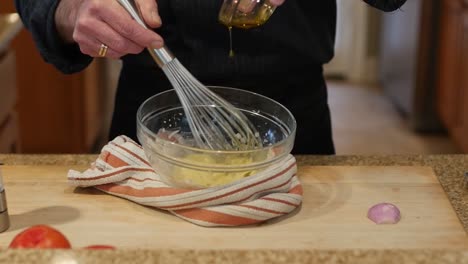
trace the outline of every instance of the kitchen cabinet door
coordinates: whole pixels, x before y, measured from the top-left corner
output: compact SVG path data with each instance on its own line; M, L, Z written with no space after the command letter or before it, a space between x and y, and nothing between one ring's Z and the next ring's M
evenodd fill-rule
M468 153L468 61L468 8L463 0L445 0L442 5L441 29L439 54L438 99L437 105L439 116L450 134L456 143L463 151Z
M10 48L15 54L15 74L10 76L16 82L17 103L14 110L18 113L18 140L21 147L21 153L88 153L96 151L107 134L104 128L104 121L107 114L104 110L105 83L103 71L104 67L103 60L96 60L84 71L70 75L63 74L42 59L29 32L23 29L13 41ZM8 0L0 5L0 14L16 12L13 0Z
M17 153L20 149L18 137L18 121L16 112L11 112L9 116L0 124L0 153Z
M462 122L461 128L458 132L457 138L461 145L463 150L468 153L468 0L465 0L466 5L464 10L463 17L463 31L462 54L462 66L461 83L463 100L462 103L462 113L461 118L462 116L461 124Z
M460 59L459 52L461 49L463 27L462 18L463 18L461 1L456 0L443 1L441 20L441 39L439 54L439 67L438 90L438 101L437 105L439 114L442 121L449 130L460 126L460 111L459 107L461 103L460 90Z
M16 103L16 96L15 63L15 55L13 52L9 52L6 54L0 54L0 126L5 121L10 113L14 110Z

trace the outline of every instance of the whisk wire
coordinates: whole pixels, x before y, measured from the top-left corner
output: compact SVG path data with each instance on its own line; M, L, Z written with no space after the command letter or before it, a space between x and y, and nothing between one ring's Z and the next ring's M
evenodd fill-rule
M229 145L235 146L239 146L246 145L250 140L252 135L245 133L245 129L242 129L242 127L246 122L242 120L242 116L236 115L237 113L230 111L228 111L229 107L234 107L231 105L227 105L221 100L219 96L210 94L211 92L195 79L194 83L199 90L191 89L187 89L187 93L189 93L196 98L202 101L205 100L204 105L211 104L210 106L205 107L201 108L205 113L211 117L211 120L217 121L213 127L218 131L222 130L223 134L225 138L229 138L231 141ZM211 109L214 105L216 107L216 111L212 111ZM206 102L208 98L213 102ZM209 119L206 120L210 123Z
M215 123L218 117L212 113L217 111L208 111L209 108L215 106L195 92L193 88L196 84L197 81L192 78L188 78L184 76L184 72L177 68L177 63L171 64L168 65L169 71L179 85L181 89L175 89L179 96L184 107L188 112L186 115L190 125L193 127L192 131L198 131L197 133L193 133L194 138L198 145L206 145L212 149L231 149L230 147L232 143L229 143L220 128ZM219 135L224 135L218 139L216 136Z
M208 131L202 126L200 126L199 122L194 121L193 117L199 115L195 112L197 105L190 102L187 96L184 92L184 86L188 85L183 83L186 81L180 76L177 71L173 69L174 67L170 62L167 66L168 72L165 73L169 78L170 82L179 84L180 85L175 86L175 90L180 100L186 114L187 121L192 131L192 134L197 145L202 146L212 149L220 146L212 145L217 142L205 137L210 135L209 131ZM193 131L198 131L197 133L193 133ZM178 87L181 85L183 87Z
M220 114L223 116L216 115L214 120L225 120L232 126L226 126L222 123L220 124L226 132L229 132L229 137L236 139L240 137L248 141L255 137L255 135L251 133L245 133L246 131L242 128L250 124L244 115L243 116L239 110L240 116L237 112L228 111L226 110L235 107L225 101L220 97L212 92L195 79L194 84L200 89L195 92L193 89L188 89L188 92L192 92L192 95L198 97L209 98L218 103L219 107L218 111L212 111L213 114ZM255 131L252 125L251 130ZM241 142L237 142L240 144L246 144Z
M201 102L202 107L197 110L200 110L200 115L206 118L201 120L206 120L208 123L212 123L210 127L217 133L219 134L224 132L232 141L229 145L238 145L243 143L237 139L236 135L236 131L242 131L236 122L231 122L231 120L234 120L224 107L218 107L217 111L210 111L210 108L216 107L216 104L213 102L207 102L206 99L210 99L209 95L201 89L200 92L196 91L193 89L188 89L185 91L197 101ZM221 120L225 120L231 123L234 127L226 126L224 122L218 122ZM194 85L200 85L195 80ZM210 122L210 120L216 121L214 122ZM225 143L229 143L226 139ZM205 98L205 101L202 100Z
M176 92L186 113L187 120L191 128L194 139L198 146L203 148L231 150L236 149L250 149L262 146L255 128L243 113L232 105L210 90L189 73L187 70L176 58L162 67L168 77Z

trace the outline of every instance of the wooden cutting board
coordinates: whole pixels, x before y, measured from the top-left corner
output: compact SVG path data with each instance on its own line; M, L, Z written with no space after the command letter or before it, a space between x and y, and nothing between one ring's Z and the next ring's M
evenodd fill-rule
M302 208L288 218L257 227L229 228L203 228L184 221L166 212L144 207L129 201L102 193L92 188L84 189L67 186L66 175L70 167L50 166L3 166L2 170L12 225L10 229L0 235L0 247L7 245L14 236L26 227L36 224L49 224L61 230L76 248L91 244L111 244L121 248L208 249L351 249L359 248L368 249L401 248L405 249L428 248L468 248L467 236L452 207L431 168L423 167L301 167L298 173L304 186L304 202ZM402 219L397 225L377 225L366 218L368 208L378 202L390 202L396 204L402 212Z

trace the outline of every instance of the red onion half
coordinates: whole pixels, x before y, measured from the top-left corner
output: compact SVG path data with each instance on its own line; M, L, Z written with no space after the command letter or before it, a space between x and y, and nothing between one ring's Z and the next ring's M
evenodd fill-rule
M399 209L394 205L390 203L380 203L371 207L368 211L368 218L377 224L394 224L398 223L401 217Z

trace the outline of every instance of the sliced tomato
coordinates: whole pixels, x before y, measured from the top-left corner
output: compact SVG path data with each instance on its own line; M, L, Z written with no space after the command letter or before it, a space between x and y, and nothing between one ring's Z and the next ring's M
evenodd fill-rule
M24 230L15 236L11 242L8 248L62 248L67 249L71 248L71 245L67 238L58 230L46 225L36 225L28 228Z

